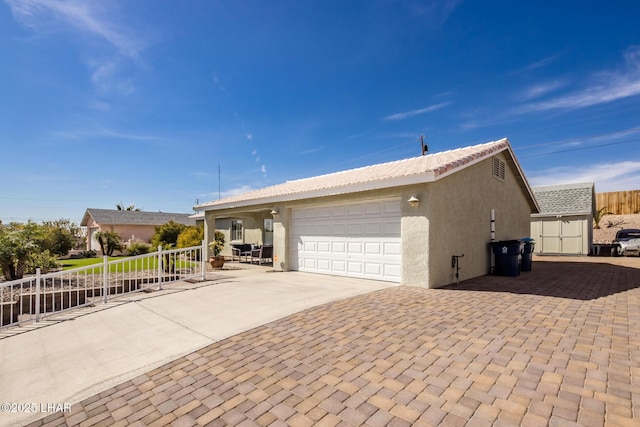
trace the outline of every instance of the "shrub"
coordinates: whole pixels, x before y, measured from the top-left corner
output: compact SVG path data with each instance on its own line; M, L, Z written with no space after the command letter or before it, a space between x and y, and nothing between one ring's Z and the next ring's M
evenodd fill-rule
M140 255L149 253L152 246L143 242L137 241L129 245L128 249L127 250L129 255L132 256Z
M60 268L57 258L48 250L43 250L45 251L32 253L27 261L25 271L28 274L34 274L37 268L41 268L41 273L47 273Z
M177 241L177 248L183 248L192 247L201 245L202 241L204 238L204 226L188 226L179 234Z
M177 243L178 237L180 234L187 226L183 224L177 223L173 221L169 221L169 222L160 226L155 226L155 233L153 237L151 242L152 246L157 247L161 245L164 247L174 247Z
M94 250L85 250L80 253L80 256L83 258L94 258L97 256L97 252Z

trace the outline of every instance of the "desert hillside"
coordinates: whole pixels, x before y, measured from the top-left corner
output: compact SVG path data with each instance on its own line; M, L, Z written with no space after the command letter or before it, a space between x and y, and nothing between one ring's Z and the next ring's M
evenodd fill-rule
M631 228L640 229L640 214L632 214L630 215L607 215L602 218L599 224L601 228L593 230L593 243L610 243L614 238L617 231L624 228Z

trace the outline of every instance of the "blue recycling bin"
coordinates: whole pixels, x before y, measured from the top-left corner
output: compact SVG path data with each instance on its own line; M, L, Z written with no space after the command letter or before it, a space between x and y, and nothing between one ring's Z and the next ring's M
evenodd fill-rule
M532 257L533 255L535 242L534 239L528 237L519 240L523 243L522 258L521 267L521 271L525 271L528 272L532 270Z
M495 264L493 274L503 276L519 276L521 270L522 254L524 243L519 240L508 240L504 241L490 242L494 254Z

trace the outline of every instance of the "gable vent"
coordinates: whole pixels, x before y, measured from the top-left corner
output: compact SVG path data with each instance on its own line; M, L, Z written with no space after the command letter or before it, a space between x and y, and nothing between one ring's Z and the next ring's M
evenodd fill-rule
M492 170L493 176L499 179L504 180L505 178L505 162L504 162L499 159L495 157L493 157L492 162Z

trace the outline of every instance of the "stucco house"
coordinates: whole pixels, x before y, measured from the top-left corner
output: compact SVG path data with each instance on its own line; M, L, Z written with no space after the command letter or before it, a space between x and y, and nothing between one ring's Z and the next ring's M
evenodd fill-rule
M205 239L212 241L216 226L227 235L227 243L250 243L274 245L273 268L279 271L299 271L373 279L432 288L455 282L455 270L452 266L452 256L464 254L460 261L460 273L462 280L486 274L490 271L491 218L495 218L495 240L502 240L526 237L530 231L530 215L540 210L507 138L493 142L293 181L198 205L194 209L205 213ZM228 244L223 254L230 255Z
M93 237L94 233L98 231L112 231L118 233L123 242L134 241L141 241L149 244L155 232L155 227L168 223L170 221L187 225L195 225L197 220L190 218L192 214L115 210L89 208L86 210L80 225L87 227L87 250L100 250L99 244Z
M542 254L587 255L592 254L593 238L593 219L596 208L594 182L532 187L532 189L540 207L540 212L531 215L531 237L535 239L534 253Z

